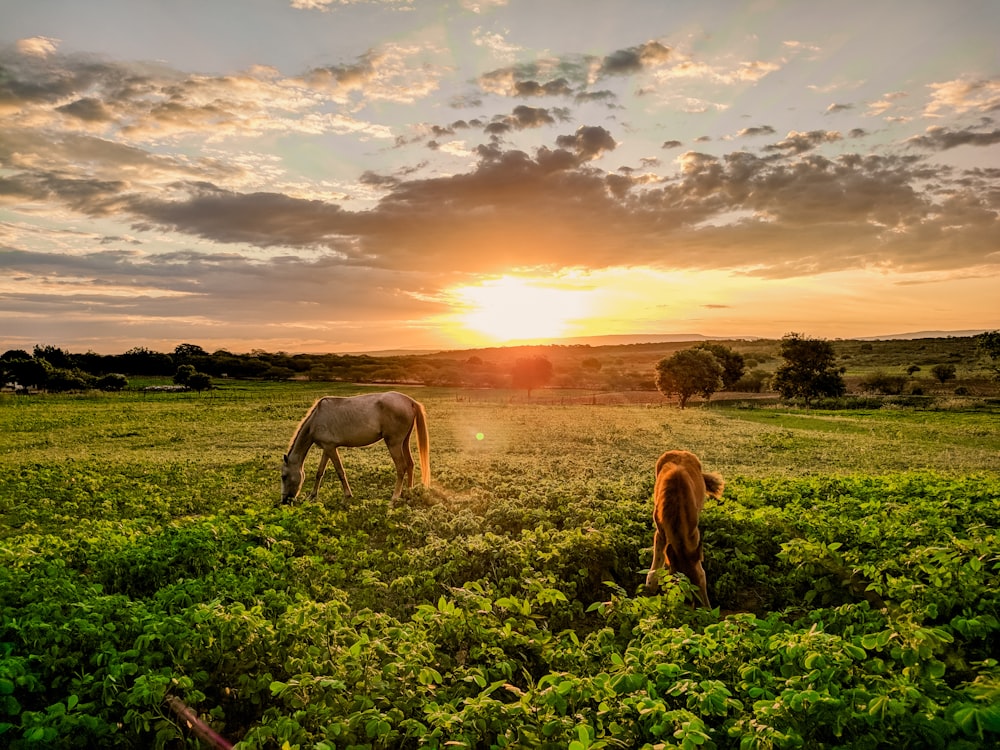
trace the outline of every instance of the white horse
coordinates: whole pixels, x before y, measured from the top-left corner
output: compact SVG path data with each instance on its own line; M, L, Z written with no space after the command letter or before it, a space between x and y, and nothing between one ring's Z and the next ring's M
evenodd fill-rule
M328 461L332 460L346 497L351 499L352 493L338 451L338 447L357 447L370 445L381 439L385 442L396 467L397 479L392 499L400 498L405 477L408 489L412 487L414 462L410 452L409 439L416 424L422 483L425 487L430 485L429 442L425 410L422 404L399 392L385 392L346 397L323 397L317 400L300 423L283 458L281 474L283 503L296 499L304 480L304 460L314 443L323 450L313 490L307 499L313 500L317 497Z

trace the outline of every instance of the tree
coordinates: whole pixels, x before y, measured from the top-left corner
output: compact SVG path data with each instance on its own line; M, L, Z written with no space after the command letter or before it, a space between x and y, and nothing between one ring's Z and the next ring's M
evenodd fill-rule
M977 338L977 345L979 350L988 357L996 379L1000 380L1000 331L995 330L982 333Z
M729 347L715 342L703 342L693 348L708 351L716 357L722 366L723 370L722 379L723 383L722 390L732 390L738 381L743 377L746 367L743 355Z
M118 371L133 375L168 375L173 368L173 360L169 355L158 353L142 347L135 347L116 357L113 364Z
M128 380L124 375L117 373L109 373L99 377L95 384L100 389L106 391L121 391L128 387Z
M793 332L784 336L781 342L779 353L786 361L778 367L773 380L773 387L786 399L803 398L808 406L813 398L824 396L835 397L843 395L847 389L842 377L843 369L835 367L835 352L832 344L827 340L809 338Z
M23 389L27 389L31 387L42 388L47 384L49 377L53 370L52 366L44 359L37 359L30 357L5 360L0 364L0 370L3 374L3 382L13 382Z
M935 364L931 369L931 375L943 385L948 381L956 378L956 368L954 364L946 363Z
M679 398L679 407L683 409L691 396L699 394L707 399L722 386L723 367L714 355L705 349L694 348L679 351L669 357L661 359L656 366L655 382L659 391L667 396L677 394Z
M183 364L178 367L173 377L173 382L178 385L182 385L187 386L192 378L196 373L196 369L193 365L187 364Z
M176 346L174 352L174 357L177 359L186 359L194 357L203 357L208 356L207 352L200 346L188 343L183 343Z
M54 392L80 391L90 389L94 382L94 377L77 368L52 368L45 385L47 391Z
M67 352L58 347L48 345L44 346L36 345L34 348L34 359L45 359L53 368L72 369L74 365L71 355Z
M211 376L202 372L195 372L188 377L187 386L193 390L200 393L205 390L210 390L212 387L212 383Z
M529 398L533 389L544 386L552 379L553 367L550 361L546 357L537 356L528 358L517 358L511 371L513 388L526 389Z

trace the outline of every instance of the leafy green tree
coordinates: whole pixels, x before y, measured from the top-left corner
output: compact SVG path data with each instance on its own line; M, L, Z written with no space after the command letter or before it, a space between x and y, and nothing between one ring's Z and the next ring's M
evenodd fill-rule
M135 347L118 356L114 365L116 370L133 375L168 375L174 368L173 360L169 355L152 351L143 347Z
M931 369L931 373L933 377L939 381L942 385L951 380L955 379L956 375L956 367L954 364L946 363L941 363L934 365Z
M45 360L29 356L25 358L21 358L5 360L0 364L0 370L2 370L4 382L12 382L25 389L32 387L40 388L45 387L53 370L52 366Z
M208 356L208 353L200 346L188 343L183 343L176 346L173 354L176 359L185 359L195 357L203 357Z
M74 366L71 355L67 352L58 347L52 346L42 346L36 345L34 348L34 359L44 359L55 368L70 369Z
M194 372L189 378L186 385L193 390L200 393L205 390L210 390L212 387L212 380L210 375L202 372Z
M183 364L178 367L173 377L173 382L178 385L189 385L190 380L197 372L195 366L188 364Z
M761 368L755 368L741 377L739 381L734 385L733 390L741 392L754 393L759 393L764 390L770 378L769 373Z
M776 371L772 385L786 399L801 398L808 404L816 397L835 397L843 395L847 390L842 376L844 368L838 368L835 364L836 355L832 344L828 340L809 338L793 332L783 337L779 352L785 361Z
M994 377L1000 381L1000 331L995 330L983 333L978 336L977 345L979 350L989 358L991 367L994 371Z
M106 391L121 391L128 387L128 380L124 375L117 373L110 373L99 377L95 384L100 389Z
M51 392L61 392L86 390L92 387L94 381L94 377L77 368L52 368L45 385L46 389Z
M699 394L707 399L722 386L723 366L711 352L699 347L679 351L669 357L661 359L656 366L655 383L659 391L667 396L677 394L679 398L679 406L683 409L692 395Z
M517 358L511 371L513 387L517 389L525 389L530 398L531 391L549 383L553 374L553 366L547 358L539 356L525 358Z
M905 388L908 381L907 376L888 373L882 370L879 370L868 375L861 379L860 386L862 391L885 395L898 395L902 393Z
M702 349L711 353L718 359L723 368L722 379L723 383L722 390L732 390L737 382L743 377L746 369L745 359L742 354L727 346L716 342L703 342L693 348Z

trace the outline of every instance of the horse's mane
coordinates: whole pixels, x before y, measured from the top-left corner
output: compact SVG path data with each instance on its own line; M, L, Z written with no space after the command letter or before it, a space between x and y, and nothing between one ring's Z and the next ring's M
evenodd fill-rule
M299 437L302 430L306 423L310 420L323 398L324 397L319 397L312 405L300 421L292 437L288 446L287 453L291 453L292 449Z

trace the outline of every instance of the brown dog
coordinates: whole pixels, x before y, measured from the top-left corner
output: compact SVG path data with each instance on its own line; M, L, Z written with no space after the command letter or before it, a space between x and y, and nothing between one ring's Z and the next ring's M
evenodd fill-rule
M646 580L646 591L653 594L658 588L658 571L666 564L671 572L685 574L700 590L701 603L709 608L706 577L702 563L703 552L698 522L706 494L718 499L724 490L724 481L719 475L704 473L698 457L687 451L666 451L656 462L653 519L656 526L652 564Z

